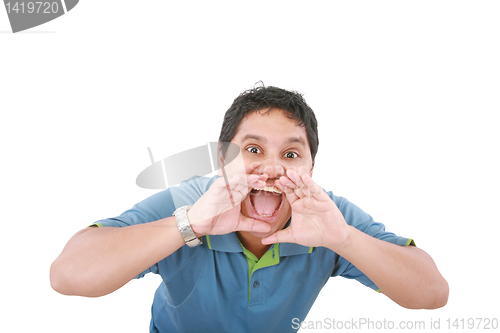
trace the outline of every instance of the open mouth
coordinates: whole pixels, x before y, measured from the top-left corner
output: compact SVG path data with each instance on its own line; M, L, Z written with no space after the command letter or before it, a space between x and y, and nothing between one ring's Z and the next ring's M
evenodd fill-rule
M259 216L267 218L275 216L279 211L282 206L284 196L281 191L277 187L273 186L267 186L261 189L254 188L250 193L250 201L252 206L255 211Z

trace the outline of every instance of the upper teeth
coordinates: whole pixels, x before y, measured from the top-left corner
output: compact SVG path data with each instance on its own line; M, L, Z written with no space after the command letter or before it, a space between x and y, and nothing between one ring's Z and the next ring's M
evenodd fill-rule
M263 188L254 188L254 190L261 190L269 192L272 192L280 194L283 192L277 188L278 187L272 186L270 187L266 186Z

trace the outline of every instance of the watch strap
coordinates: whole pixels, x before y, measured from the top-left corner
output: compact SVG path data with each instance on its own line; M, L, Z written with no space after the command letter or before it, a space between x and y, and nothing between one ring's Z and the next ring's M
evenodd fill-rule
M174 211L173 216L175 216L177 222L177 226L182 236L186 243L190 247L194 247L203 243L201 238L197 238L194 232L191 227L187 214L188 210L193 206L187 205L188 206L183 206Z

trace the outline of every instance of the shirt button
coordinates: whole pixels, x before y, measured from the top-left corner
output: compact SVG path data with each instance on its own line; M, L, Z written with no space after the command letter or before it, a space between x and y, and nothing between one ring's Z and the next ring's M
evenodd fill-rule
M255 288L258 288L260 284L259 281L255 281L253 284L254 289Z

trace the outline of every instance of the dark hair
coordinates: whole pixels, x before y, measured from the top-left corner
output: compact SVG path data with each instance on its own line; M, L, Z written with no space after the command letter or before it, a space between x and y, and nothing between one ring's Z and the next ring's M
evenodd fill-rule
M319 141L318 136L317 121L313 111L305 101L300 93L271 86L267 87L263 85L245 91L238 96L226 112L224 118L219 139L220 143L228 143L233 139L242 120L249 112L265 109L271 110L273 108L284 110L290 119L297 120L299 125L305 127L306 133L310 148L313 164L318 149ZM221 147L224 156L227 148L227 147Z

